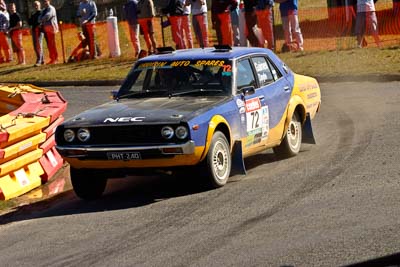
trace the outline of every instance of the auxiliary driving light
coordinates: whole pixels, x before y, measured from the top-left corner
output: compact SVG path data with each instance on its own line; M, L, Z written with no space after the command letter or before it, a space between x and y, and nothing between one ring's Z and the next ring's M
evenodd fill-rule
M161 134L163 138L167 139L171 139L174 135L174 131L172 127L168 126L164 126L161 130Z
M66 142L73 142L75 138L75 134L73 130L69 129L68 129L64 131L64 138Z
M80 128L77 133L77 135L78 139L82 142L86 142L90 137L90 133L89 129L85 128Z
M177 138L181 139L185 139L188 135L188 129L184 126L180 126L178 127L177 127L175 131L175 136L176 134Z

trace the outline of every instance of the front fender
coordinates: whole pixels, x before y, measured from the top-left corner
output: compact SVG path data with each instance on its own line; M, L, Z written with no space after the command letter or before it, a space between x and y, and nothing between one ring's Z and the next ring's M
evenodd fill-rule
M226 137L227 139L230 144L231 152L232 150L233 142L229 141L231 140L231 129L228 122L227 121L223 116L219 115L214 115L211 119L208 125L208 129L206 139L204 152L203 153L200 160L203 161L206 156L210 147L212 138L218 126L222 124L227 128L228 133L224 132L225 135L229 134Z

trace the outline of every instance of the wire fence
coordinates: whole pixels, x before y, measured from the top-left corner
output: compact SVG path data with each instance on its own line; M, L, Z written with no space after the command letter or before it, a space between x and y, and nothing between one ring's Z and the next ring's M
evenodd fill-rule
M355 22L355 9L351 6L341 6L328 8L324 7L308 9L300 9L299 12L300 27L304 38L304 51L318 51L351 49L356 47L356 42L354 34ZM395 16L391 3L385 2L376 5L377 13L379 32L383 47L394 46L400 46L400 14ZM66 60L71 52L80 43L76 35L80 30L79 26L73 23L60 23L60 34L57 34L57 46L61 61ZM134 53L132 45L129 38L129 31L127 21L119 21L118 26L119 40L122 57L134 57ZM162 21L168 18L159 16L155 20L155 35L158 46L175 46L172 40L170 27L161 28ZM107 21L98 21L96 25L96 37L100 47L105 57L109 56L107 25ZM278 6L274 6L274 30L276 42L276 52L281 52L281 48L284 42L282 24ZM33 63L35 60L29 28L24 31L23 41L28 63ZM215 32L211 27L211 12L209 15L209 28L210 46L216 44ZM371 37L367 36L367 42L373 47L374 43ZM145 43L141 35L140 40L142 49L146 49ZM44 41L44 48L46 57L48 51ZM195 47L199 47L194 37Z

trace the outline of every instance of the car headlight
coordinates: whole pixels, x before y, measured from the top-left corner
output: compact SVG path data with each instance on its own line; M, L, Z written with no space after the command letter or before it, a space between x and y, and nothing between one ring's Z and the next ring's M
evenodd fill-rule
M185 139L188 135L188 129L184 126L180 126L176 128L175 133L176 137L180 139Z
M77 138L82 142L86 142L90 137L90 133L89 129L85 128L80 128L77 133Z
M161 130L161 134L163 138L167 139L171 139L174 135L174 131L172 127L168 126L164 126Z
M64 131L64 138L66 142L73 142L75 138L75 132L72 130L70 129L68 129Z

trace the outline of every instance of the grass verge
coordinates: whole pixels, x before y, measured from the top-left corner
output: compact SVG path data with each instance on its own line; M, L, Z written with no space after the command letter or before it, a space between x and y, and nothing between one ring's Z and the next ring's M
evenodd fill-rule
M390 75L400 75L400 46L393 46L382 49L375 48L340 50L314 52L292 53L284 53L278 55L297 73L317 77L346 77ZM118 58L105 58L77 63L71 63L52 65L46 65L39 67L35 67L31 65L20 66L16 65L5 65L0 68L0 82L25 83L30 83L60 81L88 81L111 80L122 80L126 75L134 63L131 57L120 57Z

